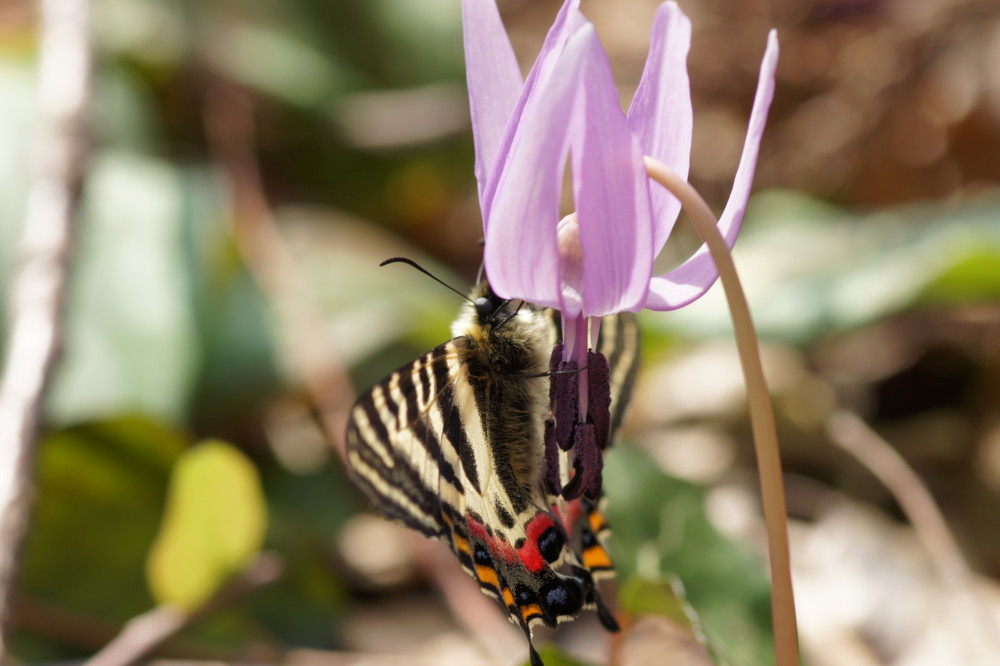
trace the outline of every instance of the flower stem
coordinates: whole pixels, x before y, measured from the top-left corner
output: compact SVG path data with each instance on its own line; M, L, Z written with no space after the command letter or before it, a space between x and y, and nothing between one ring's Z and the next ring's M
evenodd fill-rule
M706 203L694 188L663 163L647 156L645 162L648 175L679 199L698 233L707 245L720 276L733 322L737 346L747 388L749 409L757 459L768 545L772 592L772 610L776 664L780 666L798 666L797 629L791 575L785 494L773 411L759 353L759 345L747 302L728 248L717 227L717 221Z

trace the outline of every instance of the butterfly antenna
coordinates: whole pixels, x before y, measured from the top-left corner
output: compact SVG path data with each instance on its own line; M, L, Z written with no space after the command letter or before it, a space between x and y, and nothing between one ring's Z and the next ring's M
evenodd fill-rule
M473 302L466 295L445 282L411 259L404 257L391 257L380 262L378 266L382 267L392 263L404 263L409 265L460 296L464 299Z
M493 332L495 332L510 321L519 313L520 309L524 306L525 302L522 300L519 304L515 311L504 319L498 324L494 327ZM505 304L509 302L510 301L505 301Z

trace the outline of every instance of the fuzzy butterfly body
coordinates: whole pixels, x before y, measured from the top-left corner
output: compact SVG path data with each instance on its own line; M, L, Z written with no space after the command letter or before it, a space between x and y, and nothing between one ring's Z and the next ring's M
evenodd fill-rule
M381 515L448 544L484 593L498 600L528 638L533 665L542 664L531 642L531 627L539 623L550 626L576 618L584 609L595 609L605 627L617 631L617 623L602 602L594 581L614 572L603 541L609 531L601 513L599 492L566 500L547 478L568 482L573 474L571 452L559 452L557 463L546 457L545 432L553 426L550 405L551 356L560 336L557 316L550 310L522 302L501 300L484 282L477 286L452 329L455 337L387 376L356 402L347 425L347 463L350 478ZM621 419L638 361L637 328L632 314L604 317L597 349L608 359L611 406L607 417L613 429Z

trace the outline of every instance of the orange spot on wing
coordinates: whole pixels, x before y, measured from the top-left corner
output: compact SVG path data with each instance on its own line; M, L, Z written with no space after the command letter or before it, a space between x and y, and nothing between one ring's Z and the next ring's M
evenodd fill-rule
M505 604L509 607L514 606L514 598L512 593L508 587L504 587L502 591L502 597Z
M500 589L499 579L498 578L495 570L485 565L477 565L476 568L477 577L482 584L487 584L492 586L498 590Z
M471 550L470 545L468 541L462 537L458 535L453 533L453 543L457 551L463 554L467 555L471 557Z
M533 616L543 617L543 612L539 605L535 604L532 604L527 606L521 607L520 611L523 622L528 623Z
M600 531L607 528L607 524L601 512L595 509L589 514L588 519L590 525L595 534L600 533Z
M585 550L583 554L583 562L584 566L591 570L596 569L609 569L613 566L609 556L603 547L596 545Z

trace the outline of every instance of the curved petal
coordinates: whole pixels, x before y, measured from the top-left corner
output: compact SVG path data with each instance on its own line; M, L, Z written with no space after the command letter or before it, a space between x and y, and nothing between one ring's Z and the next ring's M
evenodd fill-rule
M560 194L570 140L570 128L580 90L587 34L593 30L588 24L574 21L579 26L548 75L541 78L525 101L522 115L502 169L496 178L495 191L489 211L484 252L484 265L490 283L496 293L504 298L519 298L553 308L562 307L559 251L556 232Z
M767 47L762 63L754 102L742 155L729 199L719 221L719 229L731 250L737 237L749 197L761 141L775 85L774 75L779 53L776 31L769 32ZM718 278L718 272L704 244L696 253L675 269L660 277L655 277L650 281L649 292L645 307L654 310L671 310L685 306L703 295Z
M476 153L475 170L481 203L487 179L490 173L508 120L520 94L523 83L518 64L503 25L494 0L462 0L464 44L471 119Z
M657 10L652 28L650 48L643 73L628 113L628 121L644 153L666 164L682 178L687 179L690 159L693 119L689 79L686 64L691 38L691 23L675 2L664 2ZM653 241L654 254L659 252L670 233L682 206L668 190L654 186L651 195L654 234Z
M608 57L591 26L579 37L586 41L584 58L582 112L573 118L571 153L574 190L583 256L583 316L600 316L643 306L649 283L653 258L651 240L653 236L648 182L639 145L621 108Z
M496 155L491 171L487 177L485 187L480 190L480 201L485 230L489 225L489 218L500 175L505 169L515 137L518 132L525 110L525 106L539 82L545 80L550 76L569 38L579 28L581 21L585 21L578 11L580 0L566 0L548 32L540 52L531 70L511 113L502 137L496 151Z

